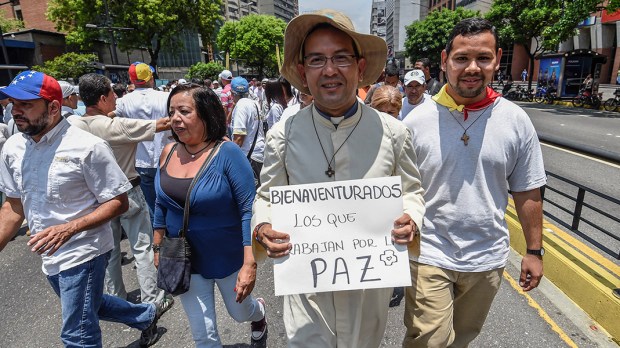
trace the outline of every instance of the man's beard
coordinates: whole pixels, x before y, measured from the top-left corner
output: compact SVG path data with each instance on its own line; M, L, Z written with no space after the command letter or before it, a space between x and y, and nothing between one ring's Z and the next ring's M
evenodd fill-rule
M456 85L449 81L449 85L460 97L465 98L473 98L478 96L486 90L486 84L483 83L479 88L475 89L471 89L461 88L458 83L458 79Z
M33 122L32 122L25 118L19 116L17 117L14 116L14 120L16 118L27 122L26 126L20 126L16 123L17 129L21 132L27 135L31 136L35 136L39 134L49 125L51 121L47 111L43 114Z

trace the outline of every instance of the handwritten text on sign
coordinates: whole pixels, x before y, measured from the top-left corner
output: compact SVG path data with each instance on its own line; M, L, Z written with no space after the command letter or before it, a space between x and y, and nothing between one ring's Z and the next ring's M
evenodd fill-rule
M282 295L331 291L390 287L411 285L407 250L406 246L391 244L391 233L395 220L403 214L401 178L392 177L277 187L270 188L273 229L289 234L292 248L289 256L274 260L275 295Z

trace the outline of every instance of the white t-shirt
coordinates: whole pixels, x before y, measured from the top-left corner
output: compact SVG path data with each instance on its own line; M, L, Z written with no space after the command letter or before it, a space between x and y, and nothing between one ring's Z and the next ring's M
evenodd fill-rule
M129 93L118 99L115 113L117 117L124 117L136 119L153 120L168 116L167 101L169 93L155 90L151 88L136 88L133 92ZM158 132L153 141L144 141L138 144L136 156L136 167L141 168L157 168L159 164L159 158L165 145L174 141L170 138L172 132L168 131Z
M233 110L232 116L233 128L233 139L235 135L246 135L241 149L247 156L255 137L257 137L255 146L251 156L252 159L258 162L263 162L264 143L264 136L262 128L262 123L260 119L258 109L259 107L257 102L248 98L241 98L236 104Z
M403 122L412 131L413 143L422 180L426 210L420 236L420 255L409 254L412 260L425 264L462 272L481 272L504 267L509 253L509 234L505 220L505 213L508 202L508 190L519 192L527 191L544 186L546 180L541 149L536 132L526 112L518 106L502 97L486 110L469 112L468 121L463 121L463 113L448 110L431 99L415 109L415 117L407 117ZM459 124L466 128L469 139L466 147L461 139L464 131Z
M402 107L400 113L399 111L398 119L402 121L403 120L408 116L411 111L422 104L427 100L431 98L430 94L424 93L422 97L422 98L418 104L410 104L406 96L402 100Z
M273 102L266 117L266 120L268 124L269 128L270 128L281 119L282 114L284 110L283 106L278 103L274 102Z

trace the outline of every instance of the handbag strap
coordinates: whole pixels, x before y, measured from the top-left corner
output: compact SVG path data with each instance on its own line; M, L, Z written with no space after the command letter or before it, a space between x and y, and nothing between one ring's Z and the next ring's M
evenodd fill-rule
M218 150L222 142L221 140L218 140L207 158L203 163L196 175L194 177L189 187L186 197L184 207L184 211L183 224L182 228L179 232L179 236L184 238L187 230L188 222L189 218L190 202L191 193L195 185L208 166L211 161Z
M252 145L248 152L247 157L248 160L250 160L257 140L258 134L260 131L260 124L261 120L260 117L260 113L258 109L258 107L256 103L254 103L256 109L257 115L257 119L259 122L258 126L257 124L257 129L255 135Z

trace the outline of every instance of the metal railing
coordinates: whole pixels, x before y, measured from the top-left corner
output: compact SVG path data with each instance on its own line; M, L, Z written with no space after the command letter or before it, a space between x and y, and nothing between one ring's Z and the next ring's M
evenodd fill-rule
M620 260L620 250L613 250L580 228L584 223L617 241L620 241L620 218L617 216L620 211L620 200L597 191L556 174L546 171L547 175L560 181L565 185L569 185L577 190L576 196L566 193L569 190L561 190L548 184L540 190L544 201L572 217L571 223L545 211L545 215L561 225L569 229L573 232L613 257ZM604 220L618 228L614 228L615 232L603 227L601 222L594 222L592 218L584 218L584 208L589 209L589 214ZM560 201L552 200L544 193L548 190L574 203L573 209ZM596 205L595 200L587 200L590 196L599 198L615 207L614 209L607 209ZM615 211L615 215L611 213Z

